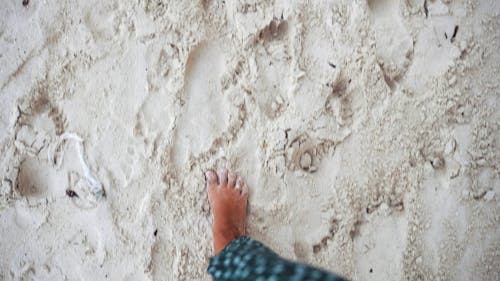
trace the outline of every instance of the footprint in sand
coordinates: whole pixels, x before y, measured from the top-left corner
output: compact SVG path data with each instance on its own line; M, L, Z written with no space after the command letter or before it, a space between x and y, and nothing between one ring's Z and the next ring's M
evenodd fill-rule
M394 91L399 83L415 92L425 91L425 84L434 77L441 75L447 71L453 64L453 60L461 54L456 42L461 36L457 34L458 26L455 18L449 10L448 6L439 0L431 1L409 1L405 2L398 0L369 0L370 17L375 33L376 53L378 62L383 72L384 78L389 87ZM409 18L403 18L401 10L403 4L411 9L421 6L424 11L424 15L416 15ZM405 26L405 22L413 25L417 23L421 25L418 29L416 34L412 35Z
M383 72L385 81L391 89L394 89L397 83L403 78L406 73L408 68L411 63L413 54L413 40L410 34L403 25L400 9L400 0L371 0L367 2L370 9L370 18L375 32L376 54L378 62Z
M214 139L222 133L226 129L229 119L229 105L223 97L221 87L221 82L222 76L225 70L225 58L222 51L219 46L213 43L204 42L199 44L191 51L186 65L185 76L185 101L177 128L175 143L175 162L178 167L184 166L190 155L196 155L210 147Z
M404 263L404 259L405 245L404 240L407 235L407 227L406 222L403 216L390 216L384 215L383 206L377 214L373 214L368 221L360 226L359 232L354 239L353 251L358 258L354 264L355 277L357 276L362 280L401 280L405 278L402 275Z

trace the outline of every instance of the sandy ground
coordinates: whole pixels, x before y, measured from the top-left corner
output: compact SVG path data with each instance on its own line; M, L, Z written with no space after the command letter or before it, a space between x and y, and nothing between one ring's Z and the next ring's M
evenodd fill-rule
M323 267L357 280L500 280L500 84L500 3L493 0L377 0L299 1L224 0L168 1L161 0L97 1L2 0L0 10L0 280L211 280L205 272L212 248L211 218L204 186L203 170L226 166L242 174L250 185L249 233L285 257Z

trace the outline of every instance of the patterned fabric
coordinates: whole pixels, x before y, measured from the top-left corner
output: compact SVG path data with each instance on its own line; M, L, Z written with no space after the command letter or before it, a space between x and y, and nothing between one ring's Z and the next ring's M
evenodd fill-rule
M208 269L208 273L210 273L215 281L307 281L340 281L345 279L325 271L301 264L289 261L282 258L261 243L247 237L241 237L234 240L229 244L217 255L211 258Z

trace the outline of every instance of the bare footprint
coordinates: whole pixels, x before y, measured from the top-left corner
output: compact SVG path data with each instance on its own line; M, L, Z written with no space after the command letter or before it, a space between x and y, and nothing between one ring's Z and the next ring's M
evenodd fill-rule
M402 16L400 10L400 0L373 0L368 2L370 10L370 16L373 28L375 32L376 51L377 59L383 73L385 81L390 88L394 90L397 84L405 75L412 62L414 49L413 48L413 39L408 31L404 26Z
M210 146L214 139L223 133L226 129L228 125L231 107L227 102L222 93L221 84L222 76L225 70L225 59L224 52L216 43L201 43L191 51L186 65L185 76L185 101L178 123L174 140L175 150L174 159L177 166L182 167L186 164L191 154L195 156L202 152L205 148Z
M215 254L219 253L223 248L233 240L246 234L247 203L248 201L248 187L242 178L233 173L228 173L228 169L221 169L218 174L210 170L206 172L207 190L211 208L214 218L213 232L214 238L214 248Z

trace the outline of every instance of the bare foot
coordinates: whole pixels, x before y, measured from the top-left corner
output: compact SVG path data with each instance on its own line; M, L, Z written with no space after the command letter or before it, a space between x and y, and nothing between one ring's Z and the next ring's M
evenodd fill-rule
M229 173L227 169L223 169L217 174L210 170L206 172L207 190L211 208L214 218L213 232L214 240L214 251L216 255L228 244L234 239L246 235L247 200L248 202L248 188L241 178L235 174Z

